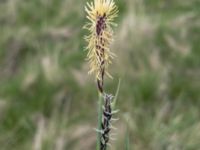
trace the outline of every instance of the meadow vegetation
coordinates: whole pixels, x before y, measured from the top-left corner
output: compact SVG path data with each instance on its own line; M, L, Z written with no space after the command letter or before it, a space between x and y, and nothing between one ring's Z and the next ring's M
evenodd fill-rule
M87 0L0 0L0 150L95 150L96 134L93 129L97 124L97 92L94 78L87 74L89 68L85 59L87 52L83 50L86 45L83 36L88 32L82 29L86 21L84 7ZM130 150L198 150L200 146L200 78L200 16L200 0L153 0L149 1L141 0L116 0L120 12L117 21L118 26L115 30L115 40L111 48L117 55L109 71L115 79L106 81L106 90L114 94L120 77L121 83L116 107L120 109L118 116L120 120L114 124L118 127L116 138L118 140L112 142L112 150L125 150L125 141L129 141Z

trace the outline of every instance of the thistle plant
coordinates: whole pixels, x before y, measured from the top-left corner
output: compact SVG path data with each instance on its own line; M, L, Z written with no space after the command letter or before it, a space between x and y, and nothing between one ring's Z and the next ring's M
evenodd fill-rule
M83 27L89 31L89 35L85 37L88 44L86 50L88 51L87 58L90 68L89 74L94 74L95 76L100 97L104 99L103 103L99 103L99 108L103 104L103 107L99 113L100 119L100 125L97 130L100 135L97 140L98 141L97 146L97 150L106 150L110 138L111 140L110 130L113 128L110 121L115 120L112 115L118 111L114 111L112 105L113 97L111 94L107 94L104 90L104 76L106 75L111 78L113 77L108 73L108 67L112 62L113 57L114 58L115 54L111 52L110 47L111 43L113 40L113 31L112 27L116 25L113 21L117 16L118 10L113 0L94 0L94 2L88 3L86 5L85 10L87 14L87 19L90 21Z

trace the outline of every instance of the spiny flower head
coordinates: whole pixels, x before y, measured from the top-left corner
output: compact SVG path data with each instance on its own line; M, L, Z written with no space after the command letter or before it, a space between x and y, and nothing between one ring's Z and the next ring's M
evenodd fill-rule
M107 71L108 66L111 62L111 60L114 56L114 55L110 50L110 45L113 39L113 33L112 26L116 24L112 22L117 15L118 11L118 10L113 0L94 0L94 2L88 3L87 4L85 8L85 10L87 14L87 19L89 19L89 21L84 27L91 33L87 36L85 38L88 43L87 47L86 48L88 51L87 59L88 59L90 67L90 69L89 73L94 73L96 76L97 80L103 80L104 73L111 77Z

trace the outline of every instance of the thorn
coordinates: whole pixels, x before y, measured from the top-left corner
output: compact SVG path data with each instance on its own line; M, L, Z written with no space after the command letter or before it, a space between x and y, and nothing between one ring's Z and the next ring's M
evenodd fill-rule
M98 133L104 134L104 130L100 130L95 128L93 129Z
M110 128L114 130L117 130L117 128L111 125L110 124Z
M114 122L118 121L120 119L118 118L111 118L111 121Z
M119 112L120 110L118 108L117 110L113 110L112 113L113 114L115 114Z
M117 139L111 136L110 135L110 140L114 141L118 140Z
M110 133L110 136L117 136L119 134L115 133Z

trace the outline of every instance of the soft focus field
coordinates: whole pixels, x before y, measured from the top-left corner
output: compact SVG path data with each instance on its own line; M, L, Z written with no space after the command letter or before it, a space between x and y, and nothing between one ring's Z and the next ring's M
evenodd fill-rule
M94 150L96 142L95 128L97 124L97 101L98 95L94 78L88 75L88 66L85 60L87 52L83 50L86 45L83 36L88 33L81 28L86 23L84 8L86 0L0 0L0 150ZM115 41L112 46L112 50L117 54L110 71L114 79L106 79L106 90L114 94L120 77L121 83L117 104L120 111L117 115L121 119L113 125L118 127L116 138L118 140L112 142L111 150L125 150L125 143L129 140L131 150L200 150L200 44L200 0L115 0L119 8L120 14L116 21L118 26L115 30Z

